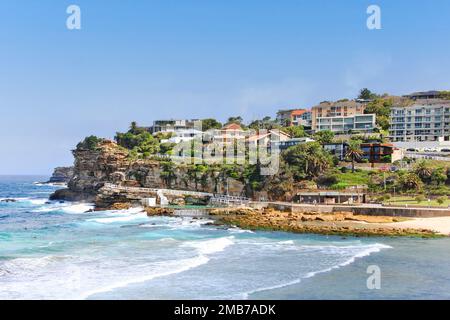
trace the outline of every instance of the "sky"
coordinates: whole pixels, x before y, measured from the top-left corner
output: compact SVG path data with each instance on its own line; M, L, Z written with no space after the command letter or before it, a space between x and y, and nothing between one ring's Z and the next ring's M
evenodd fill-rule
M73 160L70 150L84 137L92 134L112 139L116 131L125 131L132 120L146 126L156 119L213 117L223 121L232 116L242 116L248 121L268 115L274 117L278 108L308 108L322 101L356 97L360 89L366 87L377 93L406 94L416 91L435 89L450 89L450 0L417 1L409 0L280 0L136 0L130 1L108 0L0 0L0 174L50 174L55 166L72 165ZM367 7L376 3L381 9L381 30L369 30L366 25ZM81 8L81 30L70 30L66 28L67 8L72 3Z

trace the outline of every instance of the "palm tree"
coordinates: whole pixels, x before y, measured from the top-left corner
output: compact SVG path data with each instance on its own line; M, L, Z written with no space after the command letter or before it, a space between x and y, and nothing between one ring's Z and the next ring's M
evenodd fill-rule
M361 159L363 155L363 152L360 147L361 145L361 141L357 140L352 140L347 147L346 153L345 155L347 159L351 159L352 165L352 173L356 172L355 171L355 161Z
M431 168L425 160L422 160L415 166L414 171L420 178L423 181L425 181L431 178L432 174L433 173Z
M162 172L160 174L166 185L170 190L172 183L177 177L175 173L175 166L173 162L169 161L164 161L166 162L161 162L162 170Z
M422 188L423 184L420 178L417 174L411 172L402 176L399 180L399 183L404 190L419 190Z

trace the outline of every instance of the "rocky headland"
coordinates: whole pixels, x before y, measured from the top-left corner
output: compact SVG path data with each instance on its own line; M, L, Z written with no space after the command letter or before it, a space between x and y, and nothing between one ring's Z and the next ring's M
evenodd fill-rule
M73 170L58 170L58 176L62 176L66 173L72 173L67 188L58 190L51 196L51 200L85 201L94 202L97 210L111 209L116 210L127 209L133 206L142 205L142 198L158 198L158 189L166 189L192 191L211 193L224 193L224 189L234 194L245 194L248 187L245 182L229 177L222 179L220 173L214 171L194 172L188 165L169 166L170 162L163 159L136 159L130 156L129 151L108 140L103 140L94 148L86 148L79 146L73 152L75 160ZM395 217L388 217L355 215L350 212L336 212L327 214L286 212L271 209L231 208L209 209L210 216L216 217L217 223L251 229L286 231L300 233L313 233L334 235L378 236L410 236L431 237L438 236L437 232L423 228L397 227L396 224L406 219ZM175 193L166 195L168 203L173 205L206 204L208 199L203 196L183 195ZM174 209L160 207L146 208L148 216L174 215ZM265 195L270 199L278 199L276 193L271 193L269 188ZM287 197L283 193L280 197Z
M134 159L130 156L129 151L121 147L112 141L106 140L100 142L96 148L90 149L79 147L73 151L74 161L73 175L68 183L68 187L57 191L51 196L51 200L84 201L95 202L98 207L106 208L115 203L136 203L144 196L153 196L146 191L142 193L122 189L128 187L154 189L169 189L215 193L221 193L227 188L230 193L241 194L245 188L244 184L234 178L229 178L225 181L211 172L202 173L201 177L197 177L188 166L184 165L175 166L169 169L165 167L168 162L148 159ZM196 201L200 199L188 199L178 196L168 199L174 204L182 205L186 201ZM112 184L123 188L108 188L107 184Z

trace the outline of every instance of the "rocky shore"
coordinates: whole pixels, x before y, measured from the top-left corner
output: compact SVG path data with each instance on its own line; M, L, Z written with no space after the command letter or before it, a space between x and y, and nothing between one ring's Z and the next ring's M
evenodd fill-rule
M249 208L226 208L222 209L213 209L209 211L210 215L217 217L217 224L231 225L246 229L257 230L284 231L298 233L310 233L328 235L355 236L388 236L392 237L401 236L424 237L424 238L437 237L441 236L436 232L428 229L403 227L396 227L395 223L399 223L409 219L396 217L355 215L350 212L342 212L326 214L308 213L296 213L279 211L271 209L256 210Z
M74 167L59 167L55 168L53 173L49 180L45 183L58 184L67 184L72 178L74 174Z

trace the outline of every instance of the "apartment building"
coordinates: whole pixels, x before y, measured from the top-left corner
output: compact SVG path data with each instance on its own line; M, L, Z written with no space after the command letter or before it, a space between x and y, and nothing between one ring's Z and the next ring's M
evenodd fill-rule
M440 91L432 90L431 91L417 92L412 93L407 95L404 95L404 97L414 100L431 99L439 99L441 95L441 93Z
M315 131L321 131L328 130L337 133L346 133L353 132L351 133L364 132L372 132L376 125L376 118L375 114L363 114L361 115L340 116L326 117L320 117L315 119Z
M394 142L432 141L450 141L450 100L428 99L426 100L416 100L413 105L405 107L392 107L390 118L390 139Z
M335 132L343 133L351 131L370 132L375 128L375 115L371 114L364 114L366 104L352 100L344 100L336 102L324 102L312 108L312 130L316 131L329 130Z
M308 110L305 111L300 114L294 114L293 117L292 124L297 126L300 125L304 127L306 128L304 129L311 129L312 123L312 112Z
M276 118L277 122L283 125L288 125L292 126L299 125L306 125L308 122L308 117L310 120L311 116L311 115L309 111L305 109L289 109L285 110L280 110L277 112L277 116Z
M179 131L194 129L199 129L195 127L200 125L199 124L196 119L190 120L175 120L171 119L173 120L157 120L153 122L153 125L148 128L149 132L153 134L160 132L165 132L163 133L171 132L176 133Z

